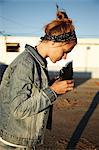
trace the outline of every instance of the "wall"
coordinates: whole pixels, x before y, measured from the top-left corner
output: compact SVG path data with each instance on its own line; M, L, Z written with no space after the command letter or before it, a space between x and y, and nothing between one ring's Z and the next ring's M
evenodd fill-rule
M38 43L39 39L38 37L18 37L12 36L14 37L10 36L7 36L9 37L0 37L0 61L4 62L2 63L10 64L13 60L14 59L23 51L24 51L24 48L26 43L32 45L36 45ZM18 52L6 52L6 44L4 43L20 43L20 51Z
M67 59L68 60L62 60L54 64L48 59L48 69L51 71L57 71L68 62L68 61L73 60L73 68L75 72L75 76L84 76L86 77L89 73L92 78L99 78L99 60L98 62L99 56L99 39L78 39L78 43L72 51L72 52L68 54ZM31 45L34 46L39 43L40 40L39 37L15 37L9 36L5 37L1 36L0 39L0 62L4 63L9 64L23 51L26 43ZM10 42L14 43L16 42L20 43L20 52L6 52L6 47L5 43L12 43Z

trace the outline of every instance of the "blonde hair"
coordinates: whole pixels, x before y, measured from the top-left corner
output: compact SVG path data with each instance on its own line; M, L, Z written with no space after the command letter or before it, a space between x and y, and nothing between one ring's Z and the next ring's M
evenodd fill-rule
M44 28L46 29L44 30L46 34L51 35L59 35L64 33L71 32L74 30L74 26L71 19L69 18L68 17L66 13L67 12L61 11L57 11L56 15L56 19L47 24Z

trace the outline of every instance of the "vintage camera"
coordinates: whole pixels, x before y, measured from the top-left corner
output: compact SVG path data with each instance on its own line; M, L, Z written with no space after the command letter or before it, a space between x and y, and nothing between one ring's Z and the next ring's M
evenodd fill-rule
M64 80L72 80L73 78L73 69L72 65L73 67L73 62L71 61L69 62L63 67L61 69L59 72L59 75L51 80L49 81L49 85L52 85L57 79Z
M59 78L62 80L69 80L73 79L73 62L71 61L69 62L64 66L66 67L62 67L62 68L59 73Z

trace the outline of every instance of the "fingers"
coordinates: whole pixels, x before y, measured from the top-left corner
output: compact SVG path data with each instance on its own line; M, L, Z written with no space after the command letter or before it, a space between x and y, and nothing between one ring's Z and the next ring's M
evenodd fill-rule
M67 87L67 91L73 90L73 87Z
M58 80L55 81L50 87L50 88L56 92L58 94L63 94L67 92L68 91L73 90L74 84L74 80L64 80L62 81L58 79Z
M74 83L74 80L67 80L65 81L69 84L70 83Z
M68 91L73 90L74 86L74 80L67 80L63 81L60 81L63 83L61 87L61 89L64 89L66 93L66 91Z
M67 91L73 90L74 86L74 80L67 80Z
M74 82L72 83L67 83L67 86L70 87L74 87Z
M57 81L56 79L56 83L59 83L57 82L61 83L61 86L67 88L73 88L74 86L74 80L65 80L61 81L59 78Z

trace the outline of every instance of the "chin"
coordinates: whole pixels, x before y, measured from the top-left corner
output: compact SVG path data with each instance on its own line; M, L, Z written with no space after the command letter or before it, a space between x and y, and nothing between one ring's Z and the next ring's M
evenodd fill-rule
M55 60L51 62L55 63L58 61Z
M52 60L53 63L55 63L59 60Z
M56 63L57 61L58 60L50 59L52 63Z
M51 59L52 62L55 63L58 61L62 60L60 58L58 59Z
M54 60L51 62L55 63L61 60L62 59L57 59L59 60Z

